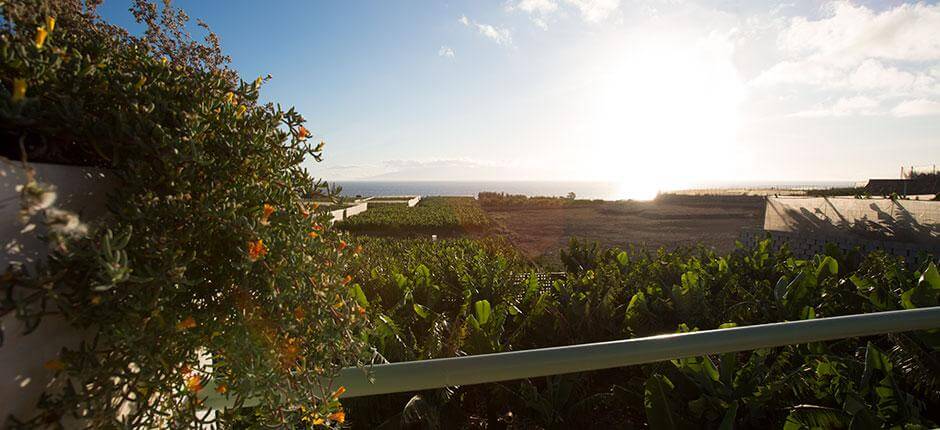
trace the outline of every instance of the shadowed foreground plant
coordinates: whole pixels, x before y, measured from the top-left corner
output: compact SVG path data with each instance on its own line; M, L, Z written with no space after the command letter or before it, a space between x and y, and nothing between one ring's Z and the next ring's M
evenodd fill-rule
M34 267L13 263L2 279L2 313L14 312L30 332L49 314L57 314L88 337L79 347L67 349L45 367L57 376L39 403L39 416L9 418L7 426L48 427L72 415L88 427L182 428L204 421L238 422L245 411L256 424L310 423L335 426L346 419L329 378L339 367L360 363L364 315L355 303L346 268L352 254L335 232L321 228L328 220L307 210L299 196L326 192L299 166L306 158L320 160L322 147L303 126L304 119L292 109L257 102L263 78L244 83L227 67L211 32L205 45L191 41L185 32L185 14L167 5L156 6L139 0L132 9L148 30L138 39L94 16L94 2L20 0L0 2L0 146L11 159L25 149L28 159L105 167L115 179L102 220L81 220L87 229L48 237L54 242L46 262ZM211 414L200 405L210 389L240 404L251 396L259 406ZM54 205L44 203L23 212L27 224L56 216ZM34 177L24 188L41 197L48 187Z

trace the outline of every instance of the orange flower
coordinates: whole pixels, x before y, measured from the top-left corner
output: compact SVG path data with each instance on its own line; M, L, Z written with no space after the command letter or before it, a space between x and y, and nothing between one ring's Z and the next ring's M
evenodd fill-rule
M360 245L358 245L354 248L353 252L354 254L358 254L362 253L363 249L364 248Z
M341 252L348 246L346 242L342 240L341 240L338 246L338 251Z
M227 387L225 384L221 384L221 383L216 386L215 391L220 394L225 394L227 391Z
M336 412L331 414L327 417L332 421L334 421L338 423L344 423L345 419L345 413L342 411L338 411Z
M305 316L305 312L301 306L298 306L294 311L293 313L296 319L299 320L303 320Z
M346 285L350 282L351 282L353 278L349 275L346 275L342 281L341 282L342 285Z
M194 393L198 392L203 388L201 378L199 375L191 375L186 380L186 386L188 390Z
M43 46L47 37L48 37L48 30L43 26L41 27L37 27L36 33L34 39L34 43L37 49L41 49Z
M182 331L193 328L197 325L196 322L192 316L190 316L185 319L181 321L176 324L176 330Z
M61 360L57 359L52 359L54 360L50 360L43 364L43 367L48 370L55 371L61 371L65 368L64 364Z
M323 227L318 224L314 224L312 227L313 230L316 231L322 231L323 229Z
M259 239L254 242L248 242L248 254L250 261L254 262L266 255L268 251L266 246L263 243L263 239Z
M314 232L316 231L312 231L308 233L308 235L309 237L314 238L318 237L318 233Z
M298 138L302 140L305 139L310 136L310 132L303 126L300 126L298 130Z
M267 203L263 204L263 211L261 219L261 225L269 225L269 218L275 211L275 207Z
M334 399L338 398L343 394L346 392L346 388L344 386L340 386L333 394L332 396Z
M366 309L360 306L358 308L358 312L360 316L364 316L366 313Z

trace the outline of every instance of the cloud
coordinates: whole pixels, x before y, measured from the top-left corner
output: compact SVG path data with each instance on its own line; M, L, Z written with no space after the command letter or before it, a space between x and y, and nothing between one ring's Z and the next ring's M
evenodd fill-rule
M576 7L580 12L583 19L589 22L598 22L606 19L615 11L619 8L620 0L566 0L566 2Z
M543 29L547 29L548 18L556 14L565 13L559 5L564 4L570 8L576 9L584 21L594 23L604 21L620 8L621 0L519 0L514 2L510 0L505 8L510 11L518 10L532 15L531 21L537 26Z
M931 112L933 102L927 99L940 93L940 6L921 3L899 5L878 10L844 1L824 4L821 18L796 17L783 21L776 36L777 60L749 82L753 87L803 86L799 91L806 95L839 100L829 105L818 105L810 109L797 112L793 116L825 116L882 115L911 116ZM889 102L896 103L900 99L906 101L889 110L877 107Z
M902 117L927 116L940 115L940 102L926 99L905 100L892 109L891 113L895 116Z
M478 32L488 38L501 45L512 45L512 38L511 31L508 29L497 27L492 25L479 23L468 18L464 15L457 21L467 27L476 28Z
M534 12L544 14L554 13L558 8L558 4L553 0L521 0L516 4L509 3L508 9L518 9L525 12L532 13Z
M455 50L450 47L446 45L442 45L438 51L438 55L441 57L451 58L455 58L456 55Z
M867 58L876 58L905 61L931 61L940 60L940 5L914 4L904 4L878 13L864 6L842 1L827 4L824 9L828 14L827 18L811 21L804 17L795 17L787 29L779 35L778 43L786 51L797 54L806 53L830 57L832 61L857 60Z
M880 102L874 98L863 96L857 96L853 97L846 97L840 99L830 106L820 106L814 109L799 112L790 116L805 117L842 117L854 115L874 115L878 113L875 109L879 107Z

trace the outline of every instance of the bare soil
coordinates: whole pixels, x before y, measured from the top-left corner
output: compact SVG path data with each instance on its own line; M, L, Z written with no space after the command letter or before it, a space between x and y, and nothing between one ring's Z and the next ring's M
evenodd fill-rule
M689 196L689 198L672 198L662 201L640 202L609 202L553 208L521 207L510 209L485 209L495 224L492 233L505 236L528 256L535 259L557 260L559 250L567 246L568 238L575 237L599 242L602 246L654 250L663 247L670 249L678 247L704 245L725 253L733 249L742 229L761 227L763 219L763 198L731 198L723 196Z

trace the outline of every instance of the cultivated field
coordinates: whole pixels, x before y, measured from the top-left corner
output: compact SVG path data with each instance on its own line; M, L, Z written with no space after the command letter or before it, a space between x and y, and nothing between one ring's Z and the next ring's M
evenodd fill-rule
M742 228L754 228L762 225L763 199L758 197L696 196L673 196L650 202L598 202L590 204L575 204L564 206L498 208L483 206L494 223L494 233L505 236L531 258L546 257L553 261L572 236L599 242L605 247L635 247L652 250L664 247L671 249L681 246L707 245L725 253L733 248Z

